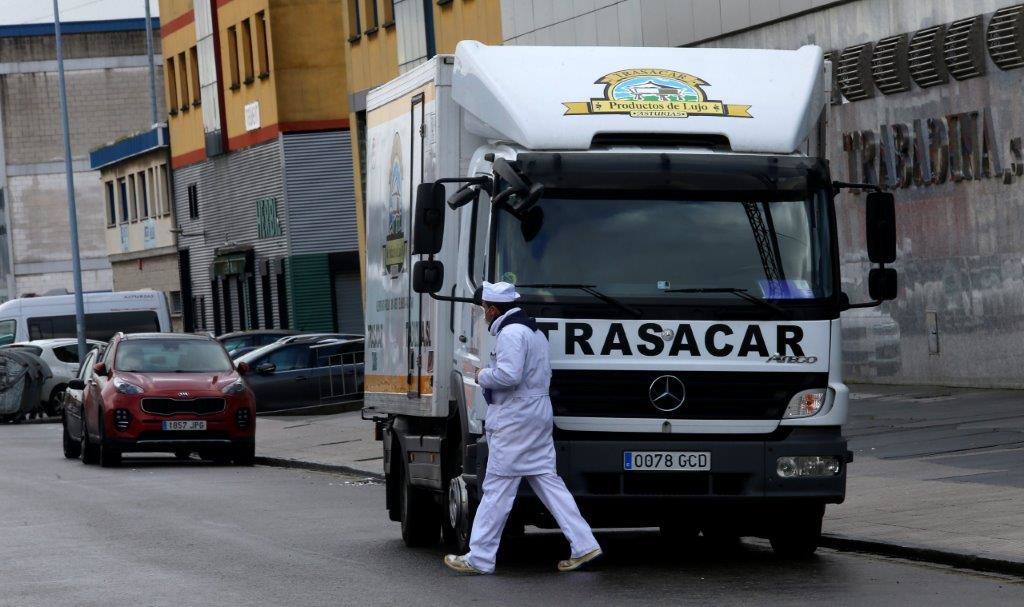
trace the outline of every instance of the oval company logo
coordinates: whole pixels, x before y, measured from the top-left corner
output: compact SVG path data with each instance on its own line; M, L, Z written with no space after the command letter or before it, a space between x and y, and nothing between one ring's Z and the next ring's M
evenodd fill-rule
M663 412L670 412L679 408L685 400L686 394L685 386L681 380L672 375L662 375L653 380L649 387L648 394L650 402L654 407Z
M177 394L177 395L179 399L186 399L190 396L188 392L186 391L182 391Z

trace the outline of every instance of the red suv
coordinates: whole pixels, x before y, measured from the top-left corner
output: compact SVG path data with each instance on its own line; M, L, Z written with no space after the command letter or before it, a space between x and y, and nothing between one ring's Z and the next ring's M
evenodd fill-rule
M74 441L76 436L83 463L118 466L123 452L172 452L182 459L197 451L202 458L225 463L231 461L239 465L252 465L254 460L255 407L253 394L242 378L246 364L237 369L220 343L207 336L165 333L141 333L115 336L99 361L83 377L69 382L69 390L81 390L80 411L70 412L66 421L79 421L67 427L68 440Z

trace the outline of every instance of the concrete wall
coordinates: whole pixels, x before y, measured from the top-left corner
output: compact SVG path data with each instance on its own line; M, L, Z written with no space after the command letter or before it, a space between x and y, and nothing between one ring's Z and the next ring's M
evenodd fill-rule
M506 44L549 45L670 46L679 46L828 5L838 4L836 0L528 0L501 0L502 33Z
M14 277L0 280L8 289L7 296L72 287L61 126L54 42L52 36L0 37L0 188L4 189ZM81 255L86 289L112 289L112 275L106 255L104 198L98 172L88 170L88 151L126 135L149 127L151 121L145 31L70 34L64 38L65 65ZM164 112L162 99L158 111Z
M176 250L168 254L123 261L116 261L112 262L113 288L118 291L150 289L162 291L170 298L170 292L180 292L178 261ZM181 331L181 314L172 315L174 330Z

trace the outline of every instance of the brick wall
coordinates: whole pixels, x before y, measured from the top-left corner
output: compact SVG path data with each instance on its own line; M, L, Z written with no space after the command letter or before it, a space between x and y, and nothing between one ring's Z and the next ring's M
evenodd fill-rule
M8 177L12 239L15 263L69 260L71 256L65 182L65 174L54 174ZM80 254L82 258L107 258L105 238L105 216L103 206L103 194L98 172L88 171L75 174L75 184Z
M135 132L149 128L151 120L148 67L71 71L66 73L69 118L73 158L87 159L89 151ZM62 161L64 154L59 106L58 82L57 73L6 74L0 81L0 104L3 108L6 164L11 165ZM165 117L163 96L158 90L159 115ZM158 83L162 82L162 72L158 69Z

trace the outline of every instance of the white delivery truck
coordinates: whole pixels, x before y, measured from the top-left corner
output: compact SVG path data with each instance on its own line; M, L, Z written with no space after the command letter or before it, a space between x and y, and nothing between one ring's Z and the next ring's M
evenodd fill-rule
M550 342L557 469L594 527L659 526L669 534L763 535L783 554L809 554L817 546L825 504L843 502L850 453L842 433L849 395L841 376L840 312L875 305L896 295L894 216L892 195L873 191L864 200L871 301L853 304L841 290L834 195L847 184L833 182L821 153L831 69L816 46L792 51L664 48L494 47L464 40L452 56L438 56L368 94L365 415L374 419L383 442L387 508L410 546L435 542L440 534L464 551L486 466L485 403L472 371L488 362L493 343L477 301L483 280L514 282ZM513 513L513 524L554 525L535 497L525 487Z

